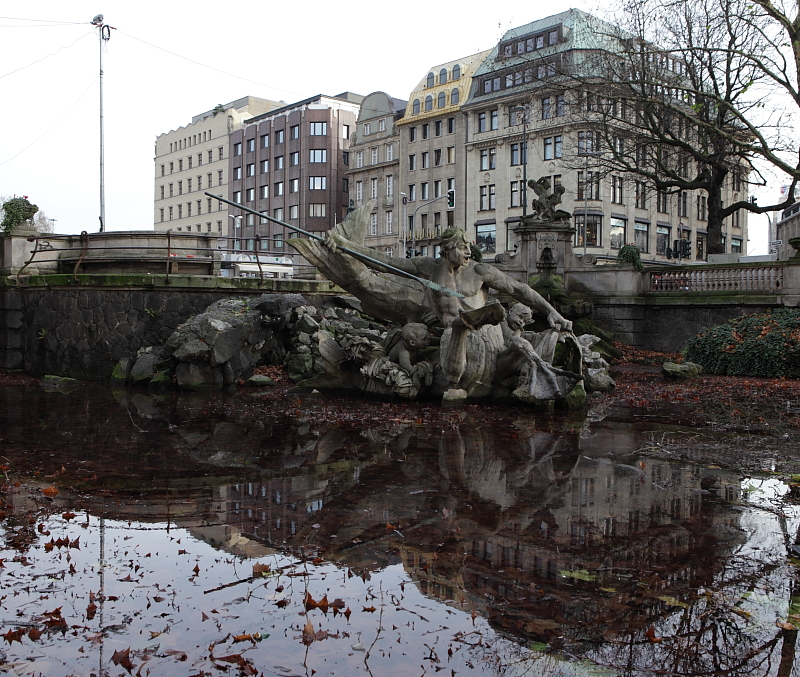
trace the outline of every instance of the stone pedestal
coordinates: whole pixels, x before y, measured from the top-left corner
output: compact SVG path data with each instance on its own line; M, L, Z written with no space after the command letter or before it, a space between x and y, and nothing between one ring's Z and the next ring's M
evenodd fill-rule
M513 229L517 235L519 246L520 265L525 268L525 280L537 273L537 263L541 258L547 248L550 253L555 264L555 274L563 276L565 271L581 265L572 252L575 231L569 218L547 222L538 220L531 216L527 216L518 223Z

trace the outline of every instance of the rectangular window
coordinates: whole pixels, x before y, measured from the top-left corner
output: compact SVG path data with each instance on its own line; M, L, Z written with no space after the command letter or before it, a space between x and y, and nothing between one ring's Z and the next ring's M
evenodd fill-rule
M377 147L373 147L372 149L371 147L371 164L373 165L378 164L378 149Z
M381 119L380 121L379 119L379 131L381 132L385 131L386 126L385 123L385 119Z
M284 143L284 130L278 130L274 132L275 144L280 144Z
M165 176L165 166L163 163L161 166L161 175L162 177Z
M344 193L348 193L349 191L349 180L346 176L342 181L342 192Z
M241 204L241 191L234 191L233 194L233 201L238 204Z
M327 122L311 122L310 125L310 136L327 136ZM344 125L345 129L343 135L344 139L349 137L349 125Z
M442 153L441 149L435 149L434 152L434 166L441 166L442 162Z
M363 151L358 151L356 154L356 168L362 168L363 166Z
M671 228L667 226L657 226L656 231L656 255L666 256L667 250L670 246L670 238Z
M385 221L385 233L389 235L393 234L393 213L391 210L386 212Z
M165 218L165 211L162 207L160 210L160 221L163 222L164 222Z
M173 207L171 206L167 209L169 209L169 220L172 221L173 219Z
M386 149L386 161L388 162L393 161L394 154L393 151L393 144L387 144Z
M322 190L326 189L327 185L327 176L309 176L309 190Z
M386 197L393 197L393 175L387 175L385 183L386 187Z
M349 152L347 151L343 151L342 154L342 163L347 166L349 166Z
M409 142L415 142L416 138L416 127L410 127L408 131L409 133Z
M163 199L165 198L165 186L161 185L163 186L160 186L160 198Z
M299 125L292 125L294 126L290 126L290 132L289 136L290 140L300 139L299 138Z
M522 181L512 181L510 185L510 207L520 207L522 203L521 202L521 189Z
M640 252L647 253L649 250L649 224L642 222L635 222L634 229L634 244Z
M740 254L742 253L742 239L736 238L731 238L731 253L735 253Z
M378 196L378 182L377 178L372 178L370 181L370 195L371 199L376 199Z
M309 217L326 217L326 207L325 203L309 203Z
M234 146L234 151L233 155L236 156L241 156L242 152L242 144L240 143L235 143Z
M299 206L297 205L292 205L290 206L289 207L289 219L298 219L299 217Z
M641 209L647 209L647 188L645 182L641 181L635 181L635 207Z
M224 158L224 147L219 147L218 150L218 160L223 160Z
M433 197L438 198L442 197L442 192L441 188L442 184L441 180L435 180L434 183L434 193Z
M273 211L273 218L278 219L276 220L282 221L284 217L284 212L283 208L275 208Z
M414 171L416 168L416 155L411 153L408 157L408 167L410 171Z
M455 163L455 146L451 146L447 148L447 164L451 164Z
M435 136L441 136L443 127L442 122L441 120L434 122L435 128Z
M549 119L552 117L551 104L551 97L546 97L542 99L542 119Z
M494 254L496 251L496 228L495 224L484 224L476 226L476 243L482 254Z
M554 158L553 139L552 137L548 137L543 140L544 144L544 148L543 155L544 160L551 160Z
M422 139L426 141L429 137L429 125L430 124L426 123L422 125Z
M289 193L295 193L299 192L299 178L289 179Z
M424 151L421 155L421 169L425 169L429 168L429 153Z
M260 199L268 199L269 195L269 188L268 183L264 185L260 186L260 191L259 195Z
M556 96L556 116L560 117L565 115L565 98L563 94Z
M183 183L182 181L178 181L177 186L178 184L178 195L182 195L183 193Z
M562 158L563 154L563 149L562 136L558 135L554 137L554 156L558 159Z
M260 145L262 149L270 147L269 146L269 134L265 134L260 136Z
M408 200L411 201L415 201L416 199L416 184L410 184L408 187Z
M250 177L255 176L255 165L256 164L253 163L246 165L246 176Z
M246 201L251 202L255 200L255 188L250 188L246 189Z
M583 247L585 237L586 246L599 247L601 242L600 238L602 219L602 215L591 214L587 215L579 214L574 216L575 220L576 234L576 246Z
M327 163L327 150L324 149L320 150L310 150L310 163Z
M274 195L276 196L280 196L284 194L284 183L282 182L276 182L274 185Z
M290 166L295 166L299 165L299 152L291 152L289 158L290 156Z
M659 190L657 193L657 212L666 214L669 213L668 199L668 195L666 191Z
M378 236L377 219L377 214L375 213L370 214L369 226L370 236Z
M610 247L613 249L621 249L625 243L626 237L626 220L612 217L610 220Z
M355 187L355 198L358 205L363 201L363 181L357 181Z
M255 150L255 138L251 138L253 139L248 139L246 142L246 147L248 152L254 152Z
M685 191L681 191L678 195L678 216L686 218L688 215L688 195Z
M233 167L233 180L241 180L242 176L242 170L241 166L237 167ZM179 184L180 186L180 181Z
M611 202L618 204L623 204L623 178L620 176L611 175L611 185L612 189Z
M707 217L707 196L697 196L697 219L701 221L705 221Z
M455 131L455 117L451 117L447 119L447 133L451 134L456 132Z
M499 113L497 109L495 109L490 111L490 130L499 130Z
M188 158L188 167L190 170L193 166L193 158L194 157L190 156Z
M578 132L578 155L586 155L596 153L597 148L595 132L590 131L586 132Z
M478 116L478 132L484 132L488 130L487 123L487 112L481 112Z
M282 156L278 156L275 158L275 162L274 166L275 170L282 170L284 167L284 157Z
M223 175L224 170L219 170L218 173L218 185L220 186L224 185L224 173Z
M363 127L363 131L364 135L368 135L371 134L371 124L369 123L365 123Z
M588 171L588 186L585 185L584 176L584 171L578 171L578 181L577 200L600 200L600 173L596 171Z
M269 169L269 160L262 160L260 164L260 170L262 174L264 174L268 173Z

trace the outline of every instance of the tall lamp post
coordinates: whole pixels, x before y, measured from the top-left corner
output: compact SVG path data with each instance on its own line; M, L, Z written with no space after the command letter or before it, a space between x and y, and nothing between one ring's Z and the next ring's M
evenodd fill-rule
M100 215L99 217L100 225L99 232L105 232L105 195L104 172L104 125L103 102L103 54L104 44L110 40L110 31L112 27L104 23L104 18L102 14L98 14L93 19L91 23L98 28L100 49L99 87L100 101L99 111L100 131Z
M522 218L525 219L527 215L527 133L528 107L521 105L517 105L511 109L511 112L522 115L523 123L523 140L521 145L521 149L523 165L523 179L522 198L523 214Z
M236 216L229 214L229 218L232 218L234 221L234 243L232 249L236 249L236 243L239 237L239 232L243 225L243 221L244 217L241 215ZM243 228L241 232L243 235Z

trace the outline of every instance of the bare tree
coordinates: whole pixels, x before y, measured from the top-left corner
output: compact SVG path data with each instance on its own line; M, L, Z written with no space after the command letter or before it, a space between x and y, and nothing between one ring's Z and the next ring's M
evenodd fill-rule
M607 34L595 36L597 48L573 56L562 77L575 91L572 98L581 107L586 131L580 134L573 162L579 170L588 160L603 173L628 172L637 180L637 197L649 187L661 200L677 194L680 217L689 209L697 210L698 218L707 220L708 253L722 252L722 221L742 210L759 214L790 206L800 175L800 143L794 133L794 124L800 109L800 12L794 3L794 15L786 15L767 0L623 0L609 27ZM764 186L775 175L791 187L784 202L760 206L748 197L750 186ZM695 204L687 204L690 191L695 191Z

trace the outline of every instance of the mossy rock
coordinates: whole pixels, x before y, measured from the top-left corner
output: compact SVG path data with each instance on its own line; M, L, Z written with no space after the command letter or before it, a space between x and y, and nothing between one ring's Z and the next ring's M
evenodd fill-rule
M576 336L580 336L584 334L591 334L596 336L601 339L598 343L593 346L592 350L599 352L604 359L609 362L620 358L620 353L613 345L613 335L598 326L587 318L581 318L573 321L573 332Z

